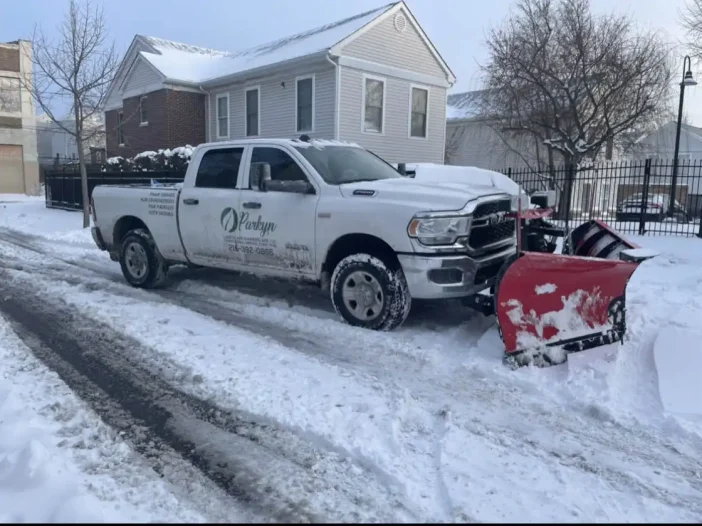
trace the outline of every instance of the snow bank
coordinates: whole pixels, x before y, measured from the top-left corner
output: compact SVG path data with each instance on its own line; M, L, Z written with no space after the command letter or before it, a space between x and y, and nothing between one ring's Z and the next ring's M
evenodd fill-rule
M11 329L7 322L0 316L0 522L35 523L58 522L201 522L209 520L196 512L155 472L65 385L60 377L39 362Z
M673 326L662 329L656 337L653 349L658 379L659 392L664 409L669 413L684 417L692 416L702 418L702 332Z
M105 516L101 504L96 498L82 493L79 481L78 471L67 463L55 445L50 429L17 398L15 388L0 380L0 522L101 522L116 520L121 518Z
M39 235L54 234L73 232L82 230L83 215L81 211L70 211L45 208L45 197L30 197L18 195L4 196L0 193L0 226Z

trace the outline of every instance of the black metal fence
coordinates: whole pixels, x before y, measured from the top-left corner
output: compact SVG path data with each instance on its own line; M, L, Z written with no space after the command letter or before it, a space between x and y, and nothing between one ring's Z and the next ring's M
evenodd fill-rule
M540 190L555 190L557 197L557 218L573 227L587 220L598 219L605 221L620 232L639 235L659 235L702 236L702 160L679 160L677 175L673 177L673 162L654 159L600 163L583 168L573 169L567 166L559 166L552 170L538 172L528 169L508 169L503 172L519 184L528 192Z
M680 160L675 181L675 192L673 193L673 162L650 159L638 161L608 162L577 169L561 166L541 172L525 169L508 169L503 172L528 191L552 190L556 192L557 221L568 223L572 227L590 219L602 219L622 233L645 235L659 235L702 236L702 160ZM74 210L83 209L78 169L65 167L60 170L45 172L46 207ZM89 196L97 185L149 184L153 180L164 183L183 182L185 172L156 171L144 172L101 172L95 167L90 167L88 174Z
M45 193L46 207L70 210L82 210L83 206L80 173L76 170L63 170L59 171L45 171ZM118 185L149 184L152 180L162 183L177 183L183 181L185 172L156 171L152 172L110 172L88 171L88 185L89 195L92 196L93 189L98 185Z

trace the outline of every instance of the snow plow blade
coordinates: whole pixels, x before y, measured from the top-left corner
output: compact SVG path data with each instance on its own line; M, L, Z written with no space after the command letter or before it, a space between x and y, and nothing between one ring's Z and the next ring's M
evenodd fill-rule
M592 220L580 225L572 231L568 237L568 241L565 245L564 254L568 254L576 256L589 257L608 259L619 259L622 251L626 250L639 249L638 245L631 242L623 237L604 222L597 220Z
M498 280L495 302L497 320L500 334L505 346L505 363L513 367L532 364L536 366L556 365L565 362L569 353L581 351L623 340L626 331L625 300L627 283L641 261L656 254L637 254L637 250L614 247L621 259L612 259L611 251L601 258L546 253L526 252L507 263ZM617 240L611 239L598 248L585 242L573 245L576 250L602 253ZM596 232L608 232L600 235L604 239L611 231L597 227ZM618 241L623 239L614 232Z

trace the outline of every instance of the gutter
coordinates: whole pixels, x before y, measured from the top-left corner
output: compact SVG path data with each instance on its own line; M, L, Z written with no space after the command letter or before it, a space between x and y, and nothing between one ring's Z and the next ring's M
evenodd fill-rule
M326 60L335 67L335 99L334 138L336 140L340 140L340 114L341 92L341 65L333 60L329 51L325 56Z

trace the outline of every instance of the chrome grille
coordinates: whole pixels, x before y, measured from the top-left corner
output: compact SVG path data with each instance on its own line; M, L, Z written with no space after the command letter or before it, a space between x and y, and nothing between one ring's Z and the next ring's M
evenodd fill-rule
M500 200L492 201L480 204L475 209L473 215L474 219L479 219L494 214L510 212L511 206L511 200L507 199Z
M516 224L514 219L506 217L506 214L510 212L511 207L511 203L510 199L502 199L479 204L476 208L473 214L473 219L469 236L468 243L469 247L474 250L481 250L496 244L503 244L514 237L515 233Z

